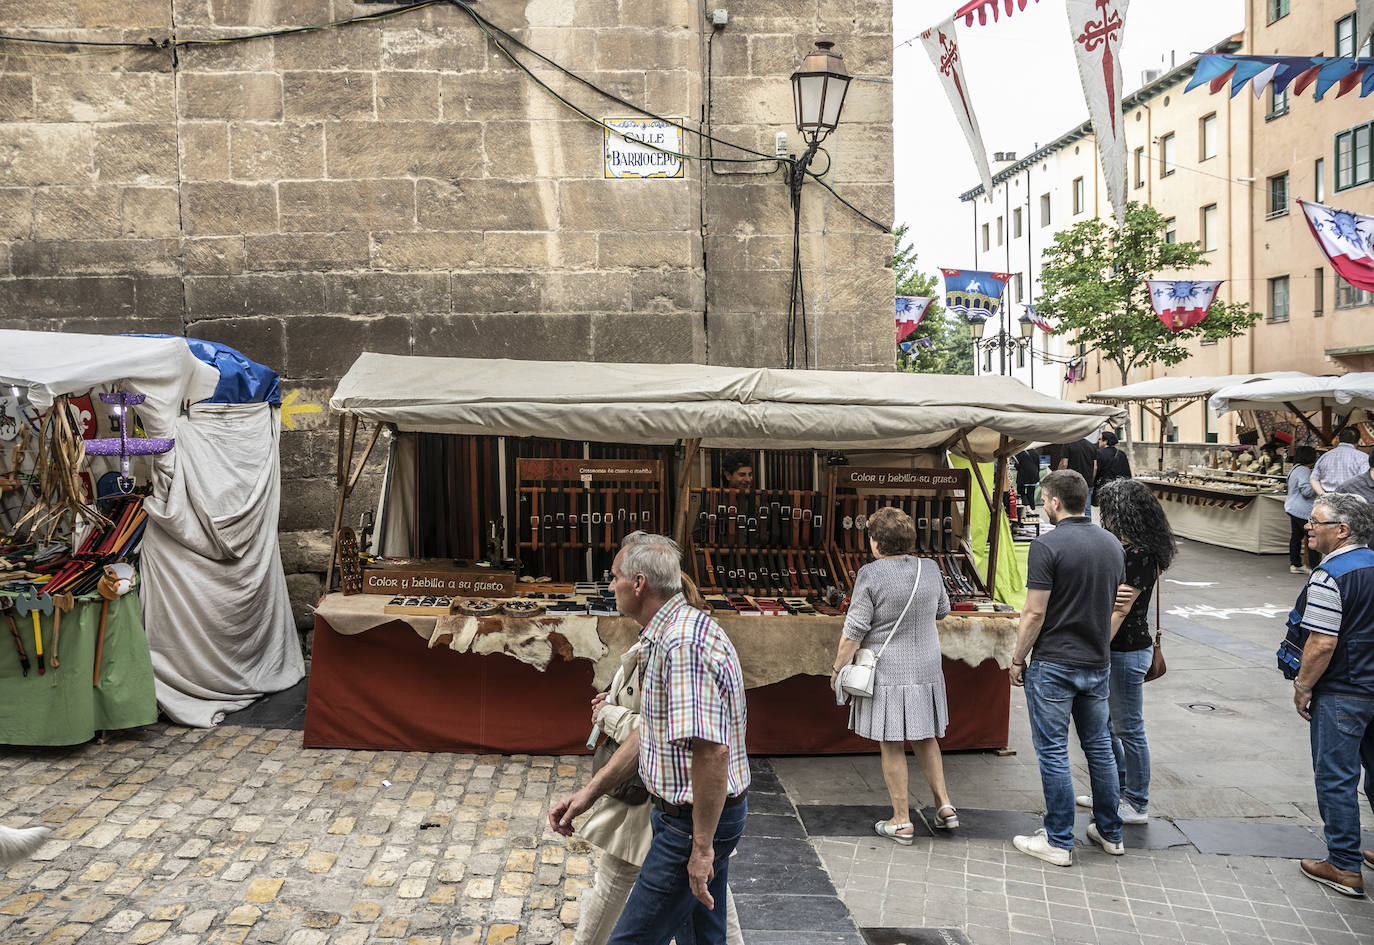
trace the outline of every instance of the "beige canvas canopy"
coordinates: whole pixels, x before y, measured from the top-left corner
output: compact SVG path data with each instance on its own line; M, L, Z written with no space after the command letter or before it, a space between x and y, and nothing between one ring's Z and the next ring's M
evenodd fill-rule
M1117 404L1151 401L1190 401L1209 398L1219 390L1252 382L1278 378L1305 378L1309 376L1301 372L1278 371L1273 372L1219 376L1207 376L1159 377L1093 393L1086 398L1091 402Z
M1126 416L1120 407L1073 403L1039 394L1014 378L740 368L685 364L624 364L417 357L363 353L340 382L330 402L332 409L366 420L388 422L405 431L522 436L557 436L569 439L662 445L697 438L707 447L878 449L921 449L957 442L965 435L975 458L986 460L1035 442L1066 442L1083 437Z

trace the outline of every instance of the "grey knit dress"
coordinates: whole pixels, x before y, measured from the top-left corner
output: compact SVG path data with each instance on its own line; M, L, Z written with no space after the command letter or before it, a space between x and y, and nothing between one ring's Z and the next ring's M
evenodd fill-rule
M909 599L921 563L920 583L906 615L877 664L873 697L851 699L850 729L859 736L879 741L919 740L944 735L948 719L946 693L936 621L951 611L937 565L933 561L906 556L878 559L859 569L842 634L877 653Z

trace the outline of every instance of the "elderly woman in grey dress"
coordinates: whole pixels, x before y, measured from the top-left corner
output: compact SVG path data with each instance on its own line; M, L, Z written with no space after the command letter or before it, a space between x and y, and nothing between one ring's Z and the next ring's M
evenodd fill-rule
M876 560L859 568L831 679L833 690L838 672L861 646L879 651L892 631L891 641L877 662L873 697L852 699L849 728L857 735L880 742L882 770L892 807L892 818L874 824L877 834L904 845L911 844L914 831L910 817L905 742L909 742L934 796L936 828L951 829L958 826L958 816L947 791L937 738L944 735L948 719L945 686L936 621L951 611L937 564L910 555L915 543L915 526L909 515L893 507L879 508L867 521L871 549Z

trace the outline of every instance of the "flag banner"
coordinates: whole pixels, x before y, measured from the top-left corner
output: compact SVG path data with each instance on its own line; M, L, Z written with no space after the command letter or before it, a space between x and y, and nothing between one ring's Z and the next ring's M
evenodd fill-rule
M1073 39L1079 72L1092 125L1109 198L1119 225L1124 225L1127 189L1127 153L1126 132L1122 111L1122 68L1120 50L1129 0L1067 0L1070 34Z
M1289 89L1296 95L1301 95L1315 85L1314 99L1321 100L1334 86L1338 98L1358 89L1359 98L1374 94L1374 58L1265 56L1260 55L1206 54L1199 57L1198 65L1185 91L1207 84L1212 94L1217 94L1229 85L1231 98L1237 96L1249 82L1257 98L1271 87L1278 93Z
M966 322L986 321L998 315L1006 282L1011 278L1010 273L941 268L946 288L946 308L964 318Z
M973 109L963 71L953 19L951 18L921 34L922 42L938 73L946 94L965 137L986 195L990 197L992 193L992 176L981 134Z
M1035 310L1032 304L1025 304L1023 307L1033 324L1044 332L1049 333L1053 333L1057 327L1057 322L1051 318L1039 315Z
M934 298L930 297L899 296L895 297L896 342L901 342L914 332L921 322Z
M934 343L929 337L923 337L912 341L905 341L900 343L899 347L904 354L910 355L916 347L921 347L934 350Z
M1226 280L1146 280L1155 314L1170 331L1175 333L1194 326L1203 321L1215 299L1219 286Z
M954 20L963 17L966 27L972 27L976 15L979 25L987 25L989 12L994 23L998 20L1003 11L1009 18L1015 10L1025 10L1031 0L972 0L961 5L954 15ZM1367 0L1373 4L1374 0Z
M1356 33L1354 45L1354 49L1357 53L1362 50L1365 44L1374 32L1374 0L1358 0L1356 11Z
M1354 287L1374 292L1374 216L1334 208L1321 204L1299 200L1310 229L1324 253L1337 273Z

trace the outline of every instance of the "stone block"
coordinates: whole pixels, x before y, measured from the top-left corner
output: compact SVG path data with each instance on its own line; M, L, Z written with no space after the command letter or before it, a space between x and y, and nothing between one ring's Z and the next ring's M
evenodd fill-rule
M786 29L772 32L768 35L751 35L749 40L750 56L749 71L754 75L768 77L789 77L804 60L814 46L814 40L809 33Z
M155 318L145 318L133 319L127 316L81 315L45 322L44 330L80 333L113 335L131 332L178 335L183 334L184 326L179 314ZM114 892L113 886L121 882L118 877L111 885L106 887L108 892ZM131 879L137 884L137 877L124 877L125 881Z
M483 257L483 234L475 232L400 232L396 233L376 233L372 235L371 266L391 270L442 270L481 267Z
M530 272L505 272L484 271L452 273L451 280L452 311L457 312L483 313L504 312L531 313L540 311L542 280L539 274Z
M193 318L220 316L293 315L300 313L316 313L325 311L324 279L319 273L248 273L242 275L188 277L186 281L187 312Z
M731 9L731 28L752 33L780 33L809 35L814 22L814 7L809 3L802 3L797 0L751 0L747 4ZM795 62L790 69L795 69Z
M475 122L369 122L344 121L327 126L328 172L331 177L369 178L403 176L450 178L473 178L482 174L481 125Z
M126 237L141 238L157 238L178 236L180 231L180 203L178 190L173 187L126 187L120 193L121 234Z
M88 125L43 123L34 124L4 123L0 125L0 186L40 186L85 184L93 181L92 159L93 133Z
M56 276L66 274L118 274L128 272L169 275L179 272L177 243L171 240L141 240L113 239L109 240L38 240L19 242L12 247L11 268L15 276Z
M714 121L754 125L767 125L786 122L793 116L794 105L791 85L787 73L773 76L724 77L713 82L712 108Z
M202 180L221 181L229 177L229 130L227 122L212 121L206 122L184 122L180 122L181 163L181 175L184 180Z
M185 309L183 283L180 274L163 276L144 272L137 274L134 281L135 299L135 318L177 323L175 334L180 334Z
M282 78L273 73L206 73L188 72L182 76L180 93L181 117L189 119L235 119L272 121L282 118Z
M106 28L131 29L168 29L172 26L170 5L162 0L124 0L120 3L113 5L103 0L76 0L79 22L86 29Z
M698 360L698 335L703 332L700 313L682 312L667 314L649 314L637 313L595 314L591 316L592 344L592 360L604 362L655 363L690 363Z
M450 309L449 274L445 272L412 272L406 273L367 272L330 274L326 279L326 307L329 312L356 314L446 312Z
M245 239L246 267L251 270L285 271L300 270L316 271L321 270L367 268L369 260L369 238L367 234L355 232L340 232L329 234L294 233L253 235Z
M281 211L281 226L284 231L335 232L342 230L389 230L410 228L415 222L415 183L409 180L283 181L279 184Z
M336 462L337 434L331 430L283 431L281 443L281 475L283 479L313 477L333 469ZM310 546L298 544L291 549L291 556L298 564L291 566L285 565L286 545L283 541L282 549L285 570L316 570L323 572L328 560L328 545L321 551ZM319 393L327 401L332 389ZM303 531L301 535L314 535Z
M134 297L133 280L125 277L87 276L72 278L23 278L0 281L0 312L24 315L40 313L47 318L77 318L88 317L131 318L134 311Z
M102 182L166 183L175 182L178 176L177 130L174 123L140 123L102 124L94 126L94 156L96 179Z
M518 183L494 180L475 180L453 181L421 180L416 183L416 217L422 229L448 228L455 220L472 229L537 231L559 229L559 202L553 182ZM573 226L570 228L596 230L601 226Z
M690 0L657 0L651 3L627 3L620 6L620 23L624 26L661 30L695 30L706 26L697 12L701 5Z
M713 321L717 311L745 312L786 312L789 296L789 274L781 271L766 276L751 270L730 270L713 267L707 286L707 299Z
M569 265L559 258L564 235L559 233L489 232L483 235L484 257L487 266L496 269L533 268L555 268ZM585 268L577 265L571 268Z
M0 122L23 121L34 119L36 113L33 77L28 75L0 75Z
M338 70L374 71L380 68L381 30L364 26L360 28L333 29L281 38L273 42L276 68L282 71L323 69ZM365 12L376 12L376 8L364 8Z
M285 73L282 77L284 114L291 119L306 118L348 119L371 118L375 113L375 82L373 73L305 71Z
M32 27L36 23L41 23L51 28L77 28L83 26L78 6L66 0L36 0L16 5L0 4L0 26L9 27Z
M688 232L670 233L624 233L604 232L599 235L597 264L600 269L633 268L654 268L664 266L679 267L692 265L697 261L694 237Z
M782 367L785 363L785 316L760 317L758 313L713 309L710 314L708 329L707 363L726 366L755 367Z
M713 207L728 208L728 212L717 218L713 225L714 232L719 235L792 234L792 213L787 188L781 177L769 177L756 182L751 180L726 182L711 180L708 185L707 205Z
M245 267L245 238L241 236L230 237L187 238L182 241L183 256L186 275L226 275L243 272Z
M561 183L558 191L560 219L564 227L576 230L639 232L696 230L697 206L693 187L685 180L602 180L598 181L567 181Z
M327 22L333 19L330 0L209 0L209 14L215 25L242 27L275 28L310 25Z
M411 329L409 320L402 316L365 316L303 315L286 320L287 350L286 376L302 380L318 378L336 379L342 376L363 351L391 354L411 354Z
M33 211L32 206L33 191L27 188L0 188L0 239L26 239L31 236Z
M457 314L449 316L417 316L415 320L415 348L427 355L496 358L566 360L587 360L591 359L590 314L544 315L528 311L515 313Z
M37 191L34 196L33 209L34 217L33 234L36 239L92 239L118 236L120 232L120 189L114 186L97 187L52 187Z
M271 181L296 178L319 178L324 176L324 131L322 122L235 122L230 125L230 173L233 178Z
M522 114L526 108L527 96L541 94L508 75L483 73L465 73L460 75L444 74L440 76L440 90L442 114L445 120L482 119L497 115Z
M245 73L274 71L273 44L271 40L260 41L202 45L185 48L179 52L180 69L183 73L196 72L234 72ZM226 35L224 27L189 24L182 25L184 3L178 5L178 39L214 39Z
M542 310L548 312L619 312L627 310L629 301L629 287L631 275L625 272L551 272L543 279Z
M260 317L238 317L200 320L189 323L186 328L186 336L228 345L253 360L279 371L284 366L286 359L284 322L282 318Z
M682 119L688 116L700 114L700 94L699 77L694 71L682 69L675 71L656 71L645 74L645 96L643 100L647 109L662 117ZM689 153L695 153L697 148L697 136L683 133L683 147Z
M487 40L463 15L459 19L463 21L454 26L434 26L427 28L396 27L382 29L380 39L381 65L382 70L464 73L484 70L487 60ZM402 20L393 20L396 25Z
M705 306L705 280L700 269L662 269L636 272L632 274L630 284L630 312L663 312L686 311L700 312Z
M440 117L440 78L438 74L422 73L382 73L376 77L376 117L388 121L437 121Z
M231 235L270 232L277 231L277 193L271 183L188 182L182 186L182 206L183 226L187 235ZM287 226L285 216L283 211L283 226Z
M173 121L175 117L173 76L165 73L131 71L127 72L72 73L68 74L43 72L36 75L35 86L37 116L45 121L104 122L150 122Z
M287 573L286 580L289 601L297 631L308 631L314 628L314 609L324 591L322 575L314 574ZM332 521L332 518L325 523L326 529Z
M635 69L636 65L652 64L653 68L671 71L688 67L699 61L699 37L695 32L686 30L656 29L650 31L642 30L596 30L594 68L603 71L619 71ZM677 0L661 0L651 5L653 14L659 12L656 8L673 3Z
M857 83L852 83L846 96L842 114L840 129L832 138L838 143L850 139L854 130L859 126L868 125L876 126L869 134L881 134L884 126L891 136L893 108L893 87L883 83Z

